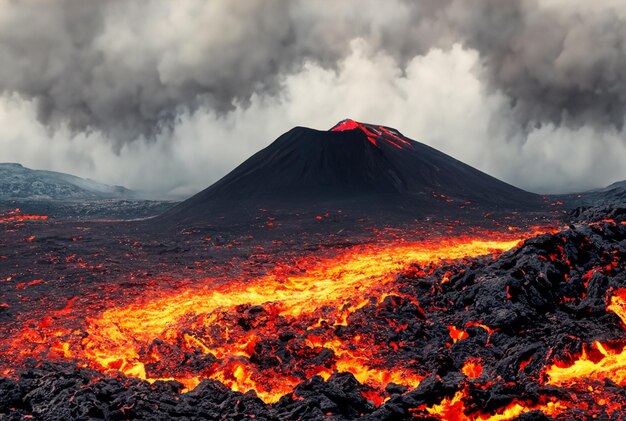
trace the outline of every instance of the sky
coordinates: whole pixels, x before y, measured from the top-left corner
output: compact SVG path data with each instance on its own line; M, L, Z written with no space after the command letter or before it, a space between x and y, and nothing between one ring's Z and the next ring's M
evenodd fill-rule
M626 4L621 0L244 0L112 1L87 0L0 0L0 162L18 162L30 168L60 171L149 192L161 197L185 197L205 188L292 127L304 126L325 130L344 118L394 127L407 136L434 147L511 184L539 193L582 191L626 179Z

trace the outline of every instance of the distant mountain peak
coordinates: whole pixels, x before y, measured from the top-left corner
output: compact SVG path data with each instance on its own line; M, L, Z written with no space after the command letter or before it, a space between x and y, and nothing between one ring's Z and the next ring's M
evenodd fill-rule
M369 142L378 147L381 142L386 142L400 149L401 149L411 144L411 140L405 137L396 129L384 126L358 122L352 119L344 119L331 128L330 131L338 131L359 130L365 134Z
M20 169L24 168L22 164L18 163L0 163L0 166L4 166L6 168L13 168Z
M44 170L34 170L17 163L0 163L0 200L32 199L41 200L58 200L62 201L75 200L124 199L137 198L138 193L119 186L112 186L64 173Z

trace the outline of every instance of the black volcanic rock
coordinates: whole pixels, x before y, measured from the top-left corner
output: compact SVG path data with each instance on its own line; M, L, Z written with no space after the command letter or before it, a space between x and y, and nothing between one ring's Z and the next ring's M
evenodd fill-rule
M395 129L345 120L328 131L297 127L284 134L269 146L254 155L216 183L164 214L162 220L172 223L200 223L233 216L252 215L260 208L291 211L339 209L365 214L378 211L403 213L417 216L442 207L483 206L491 210L534 207L540 205L540 197L511 186L430 147L405 137Z

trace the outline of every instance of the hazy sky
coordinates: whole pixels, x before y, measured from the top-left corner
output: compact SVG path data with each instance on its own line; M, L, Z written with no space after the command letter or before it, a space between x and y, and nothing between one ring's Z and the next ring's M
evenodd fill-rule
M165 194L191 194L208 186L249 156L295 125L326 129L345 117L395 127L407 136L430 145L510 183L537 192L564 192L602 186L626 177L626 6L623 0L358 0L124 1L78 0L36 1L0 0L0 162L19 162L28 167L66 172L113 184Z

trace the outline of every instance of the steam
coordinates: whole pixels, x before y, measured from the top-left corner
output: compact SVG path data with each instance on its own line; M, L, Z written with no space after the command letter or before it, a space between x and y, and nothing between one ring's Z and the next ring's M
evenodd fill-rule
M543 191L583 189L626 177L614 154L624 154L624 119L626 107L626 11L621 0L597 0L592 3L561 0L481 0L365 1L225 1L133 2L0 0L0 122L0 161L19 161L28 165L71 172L105 181L154 191L190 193L206 186L294 124L325 128L346 117L395 126L403 132L522 187Z

